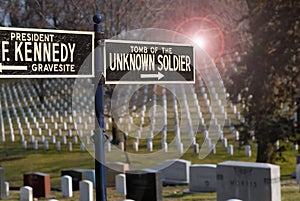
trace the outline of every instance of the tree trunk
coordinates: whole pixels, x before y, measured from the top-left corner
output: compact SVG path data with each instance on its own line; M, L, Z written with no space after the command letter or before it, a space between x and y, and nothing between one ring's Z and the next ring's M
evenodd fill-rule
M256 162L269 163L275 163L275 158L276 150L273 144L266 142L258 142L258 146Z

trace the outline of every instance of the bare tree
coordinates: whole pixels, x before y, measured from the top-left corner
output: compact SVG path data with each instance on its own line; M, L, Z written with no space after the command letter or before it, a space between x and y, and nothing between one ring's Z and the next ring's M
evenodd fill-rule
M299 116L299 85L300 87L299 79L300 75L299 66L299 16L298 11L300 7L299 1L293 0L280 1L280 0L273 1L247 1L251 12L249 17L250 25L249 33L252 35L251 45L247 53L244 57L240 65L245 67L239 69L239 73L235 75L233 84L231 90L233 96L241 95L239 100L243 108L243 114L246 119L240 128L243 134L245 143L250 136L251 131L255 133L258 145L257 162L276 162L276 153L281 152L285 147L275 147L274 145L277 140L282 140L287 137L292 141L299 143L299 123L295 114L297 111Z

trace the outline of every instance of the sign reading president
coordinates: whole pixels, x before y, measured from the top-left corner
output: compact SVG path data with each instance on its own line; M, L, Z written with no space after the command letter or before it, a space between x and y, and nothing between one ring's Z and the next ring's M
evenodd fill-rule
M1 37L0 46L0 77L7 78L19 78L23 77L28 78L51 78L64 77L68 78L85 77L93 77L93 58L88 56L93 50L94 33L92 32L56 30L38 29L18 28L0 27L0 33ZM89 63L90 67L84 68L86 72L80 72L80 76L78 73L84 63ZM86 58L92 59L90 62L84 62Z

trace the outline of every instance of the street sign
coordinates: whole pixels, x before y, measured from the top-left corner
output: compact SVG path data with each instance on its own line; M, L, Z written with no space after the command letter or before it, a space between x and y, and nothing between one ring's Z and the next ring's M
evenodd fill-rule
M188 44L167 43L139 41L113 40L104 40L104 68L105 84L138 84L151 83L155 84L162 83L182 83L186 84L195 82L195 74L194 49L192 45Z
M94 77L94 56L93 52L94 48L94 32L80 31L53 30L45 29L13 28L11 27L0 27L0 34L1 38L0 45L0 78L66 78L89 77ZM84 72L79 71L82 65L90 65L84 68ZM92 61L86 61L86 59L90 59ZM92 56L88 57L91 53Z

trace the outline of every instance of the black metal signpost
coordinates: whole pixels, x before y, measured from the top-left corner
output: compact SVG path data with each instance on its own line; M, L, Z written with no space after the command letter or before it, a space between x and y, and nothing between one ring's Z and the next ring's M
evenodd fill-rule
M95 108L96 112L97 122L95 122L95 134L94 138L95 148L95 166L96 188L96 201L107 201L106 183L105 162L104 143L105 145L104 124L104 78L102 74L99 82L95 77L95 86L96 90L95 97ZM103 20L103 16L98 14L93 17L94 24L95 38L95 43L100 46L104 38L103 34L101 31L101 26L100 24ZM101 52L103 47L99 47L95 53L96 54L95 63L95 69L96 73L104 73L100 70L103 69L103 57Z

